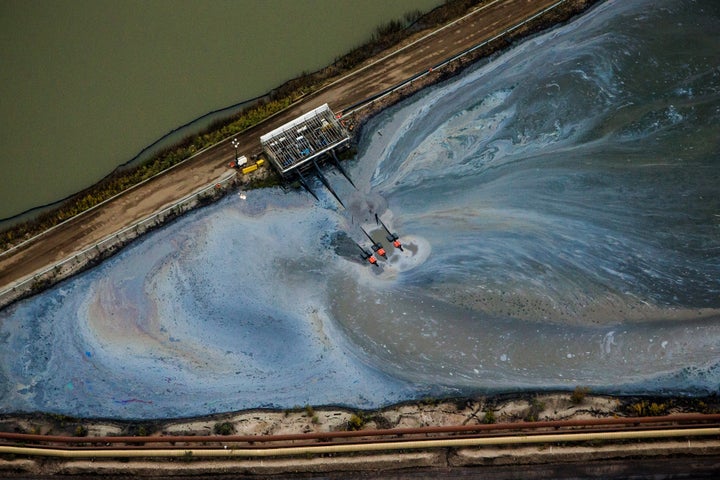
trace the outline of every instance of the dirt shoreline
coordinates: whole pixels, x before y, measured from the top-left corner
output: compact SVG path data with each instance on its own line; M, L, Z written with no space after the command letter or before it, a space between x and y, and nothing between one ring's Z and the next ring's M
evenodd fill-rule
M720 413L720 398L714 396L705 398L621 397L594 395L576 391L535 394L515 394L407 402L375 410L360 411L346 408L305 406L285 411L258 409L187 419L136 421L75 419L61 415L31 414L0 417L0 431L37 434L74 436L91 446L93 437L131 436L136 438L159 436L204 436L216 434L267 435L305 434L354 430L395 429L554 420L576 420L690 413ZM105 474L138 476L236 474L286 477L291 474L359 472L390 472L411 468L473 468L586 462L603 459L653 458L676 455L704 457L720 455L720 438L710 437L703 439L642 442L606 442L590 444L495 446L328 455L259 459L152 459L136 458L119 461L115 459L55 459L0 455L0 476ZM203 443L206 448L212 448L213 444Z

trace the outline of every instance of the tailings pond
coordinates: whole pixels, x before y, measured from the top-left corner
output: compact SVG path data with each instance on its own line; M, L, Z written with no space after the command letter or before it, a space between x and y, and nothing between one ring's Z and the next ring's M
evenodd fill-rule
M331 404L368 408L425 396L589 387L596 393L716 393L720 382L720 99L720 5L713 0L634 1L607 1L574 22L511 47L508 51L377 116L364 130L357 158L346 164L359 190L329 169L329 179L349 208L343 209L327 192L316 201L306 193L268 189L236 193L144 237L100 266L0 312L0 412L44 410L79 416L150 418L194 415L249 408ZM390 249L378 268L361 261L355 241L369 248L360 226L388 245L374 219L375 212L403 240L405 251Z

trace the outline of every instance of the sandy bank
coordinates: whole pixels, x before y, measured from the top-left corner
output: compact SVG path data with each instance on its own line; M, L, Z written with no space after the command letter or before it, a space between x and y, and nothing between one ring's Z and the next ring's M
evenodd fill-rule
M92 437L105 436L159 436L179 435L204 436L219 432L255 436L340 432L360 426L361 430L414 428L433 426L478 425L491 422L513 423L531 420L575 420L635 416L655 410L658 414L699 413L718 412L720 401L715 397L702 399L615 397L556 392L547 394L466 398L441 401L432 399L397 405L373 411L357 411L341 408L308 406L286 411L253 410L193 419L138 423L132 422L82 420L50 415L28 415L0 418L0 431L32 432L43 435L88 435L82 439L92 444ZM618 443L608 441L594 444L551 444L418 450L258 459L249 458L152 460L140 458L122 462L112 459L56 460L4 455L0 462L0 475L44 475L131 474L141 476L170 475L217 475L221 474L276 475L295 473L380 471L387 472L410 468L437 468L517 466L678 455L702 457L720 455L720 440L711 437L688 440ZM203 443L206 448L212 448L213 444Z

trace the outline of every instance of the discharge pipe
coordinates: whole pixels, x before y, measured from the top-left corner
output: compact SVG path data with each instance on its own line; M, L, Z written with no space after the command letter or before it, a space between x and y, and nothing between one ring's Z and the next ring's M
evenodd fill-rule
M28 447L0 446L0 453L33 456L68 458L91 458L144 457L163 458L186 457L267 457L309 455L335 453L340 454L344 453L431 449L436 448L452 448L569 442L630 440L637 439L666 439L670 438L720 436L720 427L707 428L589 433L575 433L536 435L530 436L525 435L484 438L417 440L399 441L392 443L372 443L357 445L325 445L250 449L234 448L212 449L188 449L164 450L160 449L148 450L99 449L93 450L75 450L40 447L36 448Z

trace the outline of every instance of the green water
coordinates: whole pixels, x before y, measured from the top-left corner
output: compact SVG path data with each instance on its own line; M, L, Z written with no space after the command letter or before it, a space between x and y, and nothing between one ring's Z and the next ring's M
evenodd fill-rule
M155 0L150 2L77 0L71 2L0 1L0 187L0 220L40 205L50 203L89 186L174 128L207 113L262 94L301 73L321 68L352 48L365 42L379 25L417 9L426 11L443 2L436 0L345 0L199 1Z

